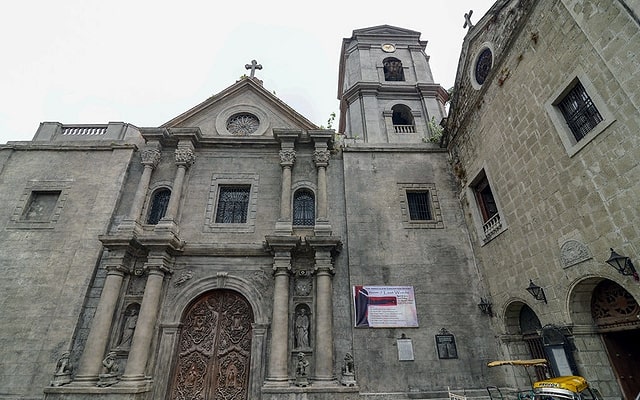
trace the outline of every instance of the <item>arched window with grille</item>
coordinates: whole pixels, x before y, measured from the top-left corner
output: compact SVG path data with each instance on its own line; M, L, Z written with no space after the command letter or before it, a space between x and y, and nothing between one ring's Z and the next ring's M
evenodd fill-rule
M293 202L293 226L313 226L315 223L315 197L313 192L308 189L301 189L295 192Z
M398 59L393 57L388 57L383 60L383 69L384 73L385 81L405 81L402 62Z
M167 188L162 188L155 191L152 197L147 218L147 223L154 225L158 223L165 215L171 194L171 190Z

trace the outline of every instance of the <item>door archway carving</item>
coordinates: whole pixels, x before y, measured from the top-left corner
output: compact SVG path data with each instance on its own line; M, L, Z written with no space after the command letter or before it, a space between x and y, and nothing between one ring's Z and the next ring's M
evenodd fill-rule
M195 300L187 309L182 319L182 329L179 337L169 400L243 400L248 399L248 388L250 369L252 326L254 321L252 309L246 298L237 292L230 290L216 290L204 294Z

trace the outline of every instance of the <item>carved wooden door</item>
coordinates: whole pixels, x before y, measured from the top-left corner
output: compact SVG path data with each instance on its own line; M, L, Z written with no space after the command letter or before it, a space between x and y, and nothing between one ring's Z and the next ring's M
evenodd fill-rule
M189 308L183 318L170 393L170 400L244 400L248 398L248 388L250 369L250 357L253 315L251 307L245 298L238 293L230 290L218 290L206 294L197 299Z

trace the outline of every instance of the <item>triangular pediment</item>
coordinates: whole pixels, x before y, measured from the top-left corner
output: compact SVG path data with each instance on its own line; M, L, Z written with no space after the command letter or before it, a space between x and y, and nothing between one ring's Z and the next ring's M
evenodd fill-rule
M420 32L415 31L403 28L393 26L389 25L379 25L377 26L353 30L353 38L364 36L391 36L420 37Z
M244 78L162 125L163 128L199 128L203 137L222 136L273 136L273 129L292 129L303 130L318 129L318 127L263 87L261 81L256 78Z

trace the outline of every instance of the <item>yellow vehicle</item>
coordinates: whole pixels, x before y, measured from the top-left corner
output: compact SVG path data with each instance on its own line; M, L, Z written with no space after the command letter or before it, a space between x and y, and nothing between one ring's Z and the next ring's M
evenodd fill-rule
M553 378L535 382L533 384L534 400L601 400L602 398L599 392L595 389L590 387L587 381L583 377L577 376L564 376Z
M578 376L564 376L537 381L532 383L531 376L527 371L530 381L531 387L514 391L504 396L499 388L494 386L486 387L491 399L498 398L502 400L508 399L527 400L531 399L536 400L603 400L602 396L596 389L591 387L585 378ZM506 366L504 365L517 366L525 367L523 368L546 366L548 360L544 359L532 359L530 360L514 360L494 361L487 364L489 367Z

